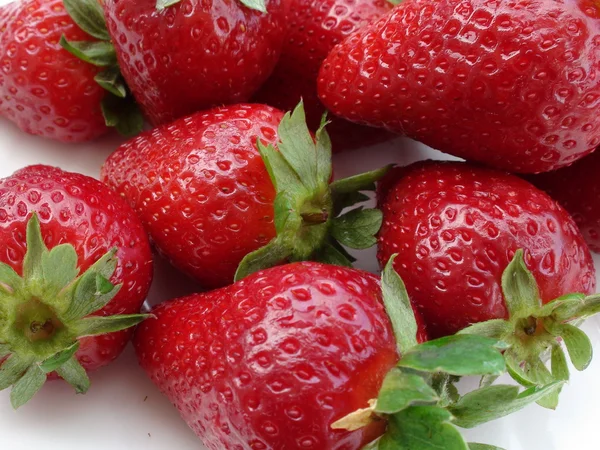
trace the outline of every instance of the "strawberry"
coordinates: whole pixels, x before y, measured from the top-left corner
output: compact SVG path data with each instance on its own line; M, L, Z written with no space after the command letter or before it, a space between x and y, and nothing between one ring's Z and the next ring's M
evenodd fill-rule
M569 164L589 153L600 143L600 119L596 113L600 95L597 81L600 71L597 63L597 36L600 30L600 12L593 1L570 2L545 0L533 2L491 2L480 0L407 0L370 26L363 28L337 46L323 64L319 79L319 95L324 104L334 113L352 121L397 131L447 153L515 172L534 173L556 169Z
M29 133L66 142L79 142L93 139L107 132L100 106L105 91L93 80L100 70L81 61L60 47L59 41L62 35L73 41L91 38L72 21L60 0L22 0L0 7L0 16L9 16L4 21L0 19L0 103L0 115L16 123L18 127Z
M563 206L572 216L589 246L595 252L600 252L600 210L597 206L597 201L600 196L600 183L597 178L600 168L600 152L594 152L593 154L577 162L571 166L557 171L531 176L526 179L549 194Z
M79 142L91 140L108 132L107 126L113 126L124 135L133 135L141 130L143 120L117 73L115 51L107 41L109 37L105 27L102 10L96 0L20 0L0 8L0 116L4 116L16 123L18 127L29 133L65 142Z
M100 182L89 177L42 165L27 167L0 181L0 240L3 244L0 261L0 361L5 358L0 369L0 390L13 385L11 399L14 406L19 407L35 394L49 375L62 377L80 392L85 392L90 385L85 370L94 370L111 362L122 352L131 334L129 330L121 331L140 322L145 316L137 314L148 292L152 276L152 261L149 243L141 224L129 206Z
M353 2L345 0L287 0L289 9L287 33L281 57L273 74L254 97L255 101L268 104L283 110L292 110L302 98L305 105L309 129L317 130L325 109L318 98L316 83L320 66L333 47L346 37L391 9L393 5L385 0L360 0ZM383 131L367 127L362 127L331 116L331 125L327 128L333 143L333 151L358 148L388 139L389 135Z
M572 218L550 197L522 179L505 173L457 162L426 162L415 164L393 173L396 182L386 181L387 188L380 191L384 221L379 235L378 258L382 265L387 263L393 253L399 252L394 266L404 280L413 304L422 314L430 334L435 337L453 334L474 323L475 328L513 345L510 368L515 373L521 366L532 372L523 376L530 385L548 381L539 358L540 349L553 348L557 345L556 336L562 336L570 350L568 333L583 333L573 326L562 334L564 324L596 311L555 313L553 300L572 293L576 303L595 289L595 271L590 253ZM581 369L588 363L575 365Z
M321 127L314 141L308 130L301 105L290 115L264 105L243 104L219 108L190 116L143 134L120 147L106 162L102 171L102 179L128 200L140 217L157 248L177 267L201 282L204 287L219 287L232 283L236 270L239 278L260 269L289 260L314 259L348 265L351 260L339 243L355 249L373 246L381 221L380 211L356 209L343 216L338 215L342 209L368 197L355 191L370 189L373 182L383 174L382 170L331 183L331 146L326 133Z
M475 336L454 336L418 345L417 324L401 280L388 265L382 279L382 290L374 275L355 270L310 262L303 262L276 267L254 274L233 285L214 291L169 301L153 308L153 316L138 327L133 342L141 367L178 409L182 417L209 450L262 449L357 450L386 432L367 448L424 448L422 442L432 443L431 447L467 450L467 445L453 424L470 427L504 415L555 391L561 382L519 394L517 386L495 386L503 395L492 394L487 387L473 392L481 406L460 398L453 384L457 376L480 374L499 375L506 368L496 340Z
M104 0L104 6L106 19L123 75L146 116L155 125L166 123L183 116L218 105L247 101L268 77L275 66L283 44L285 9L282 0L146 0Z

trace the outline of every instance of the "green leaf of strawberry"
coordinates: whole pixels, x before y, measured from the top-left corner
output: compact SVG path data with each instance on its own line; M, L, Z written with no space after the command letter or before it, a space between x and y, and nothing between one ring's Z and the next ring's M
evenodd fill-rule
M27 251L23 263L23 278L4 265L0 265L0 283L3 299L0 306L0 354L6 358L0 367L0 390L13 386L11 393L11 402L16 409L26 403L44 384L47 374L55 371L60 376L73 385L78 392L85 392L89 386L89 379L75 356L79 346L79 338L119 331L136 325L149 316L143 314L106 316L88 316L102 309L116 294L120 288L109 281L117 266L116 249L111 250L90 267L87 271L79 275L76 252L71 245L59 245L49 251L44 243L39 222L35 213L28 222L26 234Z
M102 8L100 4L97 0L63 0L65 8L71 17L80 28L91 36L103 41L110 41L110 36L107 29Z
M505 271L502 278L503 292L510 315L508 320L493 320L473 325L459 332L459 334L474 334L498 339L508 343L510 347L504 354L508 372L517 382L526 387L541 387L564 381L569 379L569 372L564 352L559 342L563 341L576 370L585 370L592 359L592 348L590 340L584 332L575 326L588 317L600 311L600 296L596 295L587 296L577 293L569 294L542 305L535 279L525 264L523 252L519 249ZM560 385L546 396L536 400L542 406L552 409L557 408ZM542 360L542 355L551 353L551 370L548 369Z
M277 147L264 145L259 139L257 146L276 191L274 205L275 215L274 220L277 237L266 246L247 255L240 264L235 277L236 281L250 274L287 260L292 261L311 259L342 265L350 265L352 260L341 245L357 249L368 248L376 243L376 235L381 226L382 216L378 210L357 208L342 215L342 209L368 198L358 191L375 189L374 182L384 175L387 168L332 183L331 144L325 128L325 119L313 138L307 126L302 101L293 112L286 114L280 123L278 133L280 140Z
M106 67L116 65L117 61L115 49L110 42L102 41L68 41L63 35L60 41L60 45L65 49L81 60L100 67Z
M468 444L469 450L505 450L501 448L496 446L484 444L476 443L470 443Z

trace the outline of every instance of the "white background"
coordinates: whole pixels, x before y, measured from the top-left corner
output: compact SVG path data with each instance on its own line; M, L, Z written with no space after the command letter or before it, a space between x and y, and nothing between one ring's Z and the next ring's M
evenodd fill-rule
M0 450L30 450L40 448L46 450L200 450L204 448L179 417L177 412L152 384L137 365L132 349L128 347L125 353L113 364L91 375L92 387L86 396L78 396L62 381L48 383L32 401L17 411L12 411L7 392L0 392ZM533 405L518 413L465 433L468 440L497 445L510 450L597 450L600 446L598 439L600 392L600 357L583 373L572 371L571 383L563 390L558 411L549 411ZM22 134L12 123L0 118L0 177L8 176L16 170L30 164L43 163L97 177L102 163L119 143L119 138L109 137L92 144L65 145ZM375 148L343 154L335 158L335 172L339 178L393 162L404 164L420 159L445 157L439 153L405 139L400 138ZM155 281L148 301L153 304L194 291L196 287L161 261L157 261ZM361 252L358 266L367 270L376 271L375 253L371 251ZM600 348L600 329L595 319L584 325L596 348ZM595 257L596 265L600 270L600 258ZM0 0L0 5L9 1Z

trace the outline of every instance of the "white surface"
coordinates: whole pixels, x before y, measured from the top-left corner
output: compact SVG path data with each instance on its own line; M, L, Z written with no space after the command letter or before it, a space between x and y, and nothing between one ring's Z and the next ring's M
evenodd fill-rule
M202 450L202 445L180 419L177 412L155 388L137 365L132 349L128 348L118 361L92 375L92 387L86 396L76 396L64 382L49 382L30 403L16 412L11 409L7 392L0 392L0 450L31 450L38 447L47 450ZM600 402L600 357L583 373L573 371L571 383L564 389L558 410L553 412L534 405L516 414L464 433L469 440L497 445L510 450L597 450L600 446L596 439L597 413ZM64 145L23 134L7 121L0 119L0 177L4 177L29 164L44 163L97 177L103 161L119 143L119 138L107 138L95 143L77 146ZM339 177L382 166L391 162L406 164L418 159L439 158L444 156L408 140L399 138L370 151L357 151L336 157L335 172ZM163 262L157 261L156 277L149 300L152 304L195 291L194 285ZM374 249L361 253L358 266L367 270L377 270ZM596 348L600 348L600 328L596 321L590 321L584 326Z

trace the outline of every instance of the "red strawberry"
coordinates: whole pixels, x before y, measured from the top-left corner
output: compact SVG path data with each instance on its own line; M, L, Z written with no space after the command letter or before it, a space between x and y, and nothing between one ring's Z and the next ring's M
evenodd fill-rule
M124 77L144 112L153 124L161 124L212 106L247 101L268 77L276 64L283 41L285 12L282 0L271 0L255 2L236 0L174 0L104 0L104 6L108 26ZM252 9L243 3L250 4L266 12Z
M545 384L554 380L539 359L540 351L556 347L556 336L563 336L571 354L571 345L589 344L587 336L573 344L569 336L583 334L579 329L567 324L592 313L583 309L583 295L595 292L595 271L590 253L572 218L550 197L522 179L505 173L461 163L424 162L415 164L393 174L397 177L394 184L386 180L389 190L380 192L384 222L380 231L378 258L383 266L393 253L399 253L393 265L404 280L413 304L422 314L431 336L451 335L474 323L473 331L502 340L512 345L507 362L512 373L526 372L514 378L525 384ZM575 309L554 310L565 301L573 302ZM584 358L575 364L580 370L588 365L589 359ZM588 354L589 345L577 354ZM564 298L569 293L581 293Z
M119 331L138 323L144 317L137 314L148 292L152 276L152 264L150 247L142 226L129 206L100 182L89 177L46 166L30 166L0 181L0 240L3 244L0 256L0 315L4 318L0 330L0 358L8 356L0 370L0 390L14 384L12 400L15 406L20 406L41 387L48 373L54 372L75 386L78 392L84 392L90 384L84 370L93 370L108 364L120 354L131 335L130 331ZM28 382L37 387L25 395L20 391Z
M564 207L573 217L586 241L593 251L600 252L600 209L597 202L600 197L600 183L598 176L600 169L600 152L596 152L567 168L555 171L528 177L529 181L548 193Z
M209 450L259 449L320 450L358 450L370 442L369 448L423 448L423 441L440 448L470 449L454 425L471 427L499 417L555 392L563 381L520 393L516 386L498 386L471 392L482 404L472 401L458 405L460 397L454 383L462 375L500 375L506 368L500 349L507 346L493 339L469 335L452 336L418 345L420 331L402 281L389 263L385 268L380 285L373 275L360 271L315 263L305 262L276 267L253 275L240 282L213 292L189 296L161 304L153 310L154 318L145 321L136 332L134 344L141 365L156 385L176 406L184 419Z
M0 8L0 16L7 16L4 20L0 19L0 115L16 123L18 127L29 133L66 142L77 142L91 140L107 132L100 105L105 92L93 79L101 70L80 60L62 48L59 42L62 35L73 41L89 40L89 36L76 25L66 12L62 0L20 0Z
M347 0L287 0L289 9L287 34L281 57L273 74L254 97L256 101L274 106L284 110L292 110L302 98L305 104L309 127L314 130L318 128L325 109L317 95L317 77L321 64L333 47L346 37L391 9L393 5L385 0L360 0L351 2ZM358 126L338 118L330 117L331 123L327 130L332 137L334 151L357 148L388 139L389 135L381 130Z
M385 375L398 359L394 335L381 300L381 293L377 278L365 272L314 263L295 263L258 273L230 287L161 304L152 311L156 318L143 323L135 334L134 345L141 365L161 391L175 404L186 422L210 450L231 450L239 448L266 449L358 449L383 432L383 421L352 432L331 429L332 422L359 408L376 396Z
M361 30L337 46L324 63L319 78L319 96L332 112L352 121L401 132L442 151L512 171L530 173L553 170L569 164L593 150L600 142L600 119L596 113L600 98L597 38L600 31L600 13L593 1L572 2L544 0L537 1L491 2L480 0L407 0L372 25Z
M381 215L377 210L354 210L351 214L337 217L342 208L367 198L354 191L370 188L370 184L383 173L379 170L362 178L337 181L331 184L331 148L324 130L317 131L316 144L307 129L302 108L284 117L282 112L263 105L237 105L218 108L188 117L146 133L120 147L106 162L102 171L103 179L127 199L139 215L156 246L175 266L197 279L206 287L219 287L232 283L238 266L244 258L244 264L237 274L241 276L286 260L316 259L349 265L348 257L337 241L352 248L365 248L375 244L374 234L379 230ZM271 146L277 144L280 154ZM268 164L266 169L261 154Z

